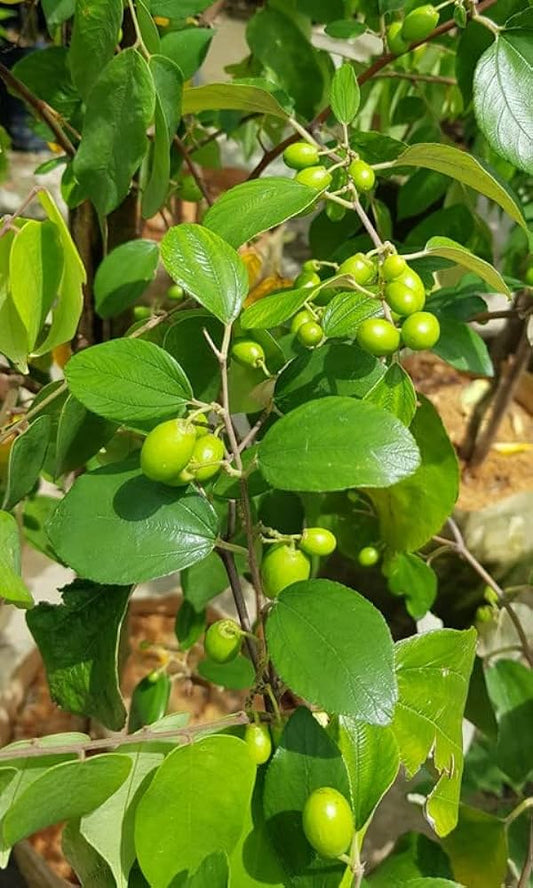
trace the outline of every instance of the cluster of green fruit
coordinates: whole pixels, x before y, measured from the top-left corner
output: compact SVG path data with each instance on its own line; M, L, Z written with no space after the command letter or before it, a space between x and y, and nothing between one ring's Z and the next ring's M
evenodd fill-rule
M424 4L410 11L402 21L396 21L390 24L387 30L387 41L390 52L396 55L400 55L408 51L410 44L426 40L438 24L439 18L439 11L431 4Z
M311 565L310 556L326 557L332 554L337 545L337 540L333 533L325 528L316 527L305 529L297 539L291 538L286 541L274 542L268 549L262 560L261 567L261 574L264 594L270 598L274 598L285 588L293 583L309 579L311 571Z
M297 171L295 178L300 183L318 191L323 191L333 183L333 176L326 166L320 163L321 153L318 146L304 141L297 141L288 146L285 150L283 156L284 162L288 167ZM347 166L347 171L357 190L361 192L369 192L375 185L375 173L371 166L360 158L355 158Z
M194 481L202 483L211 479L219 472L225 453L224 443L217 435L210 432L207 419L204 414L196 414L186 419L173 419L158 424L145 438L141 451L141 470L151 480L173 486L181 486Z

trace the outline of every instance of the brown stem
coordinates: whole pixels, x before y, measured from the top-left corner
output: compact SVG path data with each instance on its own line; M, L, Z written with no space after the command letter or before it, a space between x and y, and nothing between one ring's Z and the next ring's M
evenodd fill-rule
M176 134L173 140L184 161L208 205L212 207L213 201L210 195L203 180L191 158L188 150L180 137Z
M377 72L374 76L378 78L388 78L401 79L416 82L420 82L435 83L447 85L456 85L458 81L454 78L435 75L427 75L416 73L412 73L397 71L392 71L388 72Z
M9 89L13 91L29 105L37 116L50 128L54 135L56 141L70 157L74 156L76 152L74 147L64 132L59 122L60 117L56 111L47 103L37 97L16 77L11 72L7 67L0 63L0 77Z
M236 566L233 553L221 548L217 548L216 550L224 565L230 584L234 602L238 615L241 628L248 633L252 633L252 628L243 594L239 576ZM260 669L260 665L256 648L252 639L246 636L245 643L257 676Z
M469 468L477 467L485 460L503 419L507 412L512 401L521 377L528 365L532 350L527 333L526 323L525 322L516 354L512 365L499 381L493 401L491 417L486 427L478 438L469 461Z
M286 147L299 139L299 134L293 134L266 153L247 178L252 179L259 177L274 159L284 152ZM375 76L384 68L400 56L390 53L385 53L358 76L358 84L362 85ZM406 51L406 53L448 32L456 27L455 21L451 20L440 25L425 39L411 44ZM328 118L331 107L327 106L306 126L307 132L311 132ZM497 0L484 0L479 4L478 11L481 12L494 5Z

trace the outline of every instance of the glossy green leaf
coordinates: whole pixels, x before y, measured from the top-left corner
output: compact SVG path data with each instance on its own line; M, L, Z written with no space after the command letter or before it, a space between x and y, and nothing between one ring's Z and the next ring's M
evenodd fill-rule
M418 143L408 147L395 161L395 165L400 167L415 166L433 170L448 176L479 192L502 207L515 222L525 228L525 222L522 211L513 194L496 176L493 172L474 156L451 145L427 143Z
M259 11L249 20L246 31L246 38L254 57L258 59L264 67L273 71L277 82L293 99L297 111L307 119L312 118L322 97L324 86L324 75L318 59L318 54L295 21L278 8L267 7Z
M43 9L49 29L55 27L73 16L75 11L75 0L42 0L42 5Z
M212 599L229 587L229 581L222 561L216 553L211 553L206 558L183 571L180 577L184 596L195 608L197 612L201 612Z
M183 569L206 557L213 549L217 536L218 524L216 513L204 497L188 488L179 489L153 483L140 473L136 461L112 465L80 476L53 514L47 528L52 544L60 557L81 575L98 583L121 584L137 583ZM121 552L120 560L115 554Z
M427 884L433 888L464 888L449 880L452 876L451 868L447 857L440 845L430 839L424 834L416 832L408 832L400 836L391 852L372 872L369 879L369 884L374 888L403 888L407 885L413 884L419 888L425 888Z
M308 797L314 790L324 786L332 787L350 799L350 792L347 773L338 748L307 708L300 707L290 718L285 727L278 747L266 773L264 788L264 812L268 833L285 872L284 883L301 885L310 888L338 888L344 867L337 861L330 861L318 857L305 837L302 826L302 812Z
M244 264L234 249L216 234L197 224L181 224L167 232L161 243L161 254L163 263L170 276L202 305L215 315L222 323L229 323L237 317L248 291L248 275Z
M95 307L99 315L104 318L111 317L125 310L135 303L155 277L159 255L158 243L143 238L129 241L117 247L107 255L97 269L94 284Z
M496 759L499 766L514 781L521 784L528 779L533 771L533 751L530 739L530 727L533 717L533 676L531 670L519 662L500 659L485 673L488 691L495 709L498 726L498 735L496 747Z
M216 664L208 659L202 660L198 663L198 674L213 684L222 687L234 690L242 690L249 689L254 685L255 677L255 672L250 660L240 655L234 660L226 664Z
M330 102L332 111L338 121L342 124L351 124L356 116L360 105L360 90L354 68L350 63L344 63L335 73L332 81L330 95Z
M366 400L375 405L389 411L399 419L407 426L411 424L417 408L417 396L410 376L399 363L392 363L377 382L365 396Z
M131 591L129 587L95 585L82 580L76 580L62 591L62 604L41 603L27 615L27 623L43 657L52 698L63 710L87 717L93 717L111 730L119 730L124 726L126 714L119 687L118 662L120 633Z
M108 62L112 60L123 16L123 5L121 0L76 0L73 31L69 52L69 62L74 83L85 102Z
M137 338L129 338L110 341L81 351L71 358L64 370L70 391L87 409L103 417L120 422L131 422L148 420L159 421L172 418L182 412L192 393L188 380L180 366L168 353L153 343Z
M320 579L296 583L281 592L269 613L266 632L270 656L278 673L295 693L331 712L348 715L371 724L384 725L391 721L397 696L393 667L393 647L389 630L379 611L357 592L338 583ZM326 662L327 670L319 666Z
M229 882L229 871L227 855L223 852L216 852L207 856L192 875L184 872L180 873L170 884L169 888L228 888Z
M449 179L440 173L430 170L421 169L414 172L399 190L397 203L398 213L398 219L405 219L417 216L434 205L438 200L442 198L450 186Z
M448 317L440 317L441 336L439 340L432 350L436 354L456 369L472 373L472 374L490 377L494 375L494 368L486 344L479 334L466 324Z
M165 202L169 186L170 174L170 149L181 115L181 104L183 84L183 75L176 64L162 55L152 55L149 63L156 95L154 144L149 176L144 186L142 198L142 214L146 219L155 214Z
M318 349L300 355L288 364L277 379L274 394L275 404L284 414L311 400L332 395L339 395L363 399L383 375L384 369L381 362L355 345L343 343L327 343Z
M368 724L346 716L341 716L338 722L336 739L348 772L354 804L355 827L357 831L362 830L368 822L375 809L396 778L400 765L400 758L397 744L391 727L385 727Z
M427 799L425 811L427 818L439 837L446 835L456 827L463 765L462 736L462 719L475 652L476 632L473 628L467 631L447 629L433 631L401 641L396 644L396 672L399 696L394 715L393 729L400 751L400 757L409 775L413 775L430 756L439 775L438 782Z
M68 53L66 48L61 46L49 46L44 49L24 55L13 67L13 74L26 85L31 92L49 105L66 120L72 121L76 114L80 110L81 100L80 94L74 85L68 65ZM50 140L55 138L50 130Z
M219 197L205 215L204 224L234 247L238 247L257 235L276 226L301 213L316 202L317 191L291 179L274 177L266 177L242 183L232 188Z
M21 577L21 550L19 529L15 518L7 512L0 511L0 599L13 604L18 607L33 607L32 597Z
M9 511L22 499L29 494L36 483L43 467L50 438L52 422L50 416L44 415L37 418L28 428L25 432L16 438L10 450L6 488L2 507Z
M399 552L394 555L387 565L387 575L389 588L392 594L405 598L407 611L414 620L419 620L431 609L437 594L437 576L432 568L418 556L408 552Z
M28 341L27 332L11 299L7 297L0 305L0 352L12 362L21 373L28 373L27 359L28 355Z
M138 805L135 822L135 841L139 863L152 888L166 888L173 877L184 870L195 870L207 856L218 851L230 853L237 843L243 827L246 810L250 804L255 775L255 768L245 744L236 737L219 735L206 737L191 745L179 748L170 754L159 768L152 782ZM158 847L158 853L154 854L154 847Z
M221 383L219 362L203 332L206 329L214 343L219 349L222 343L223 329L218 320L203 310L179 311L174 323L168 329L163 342L164 349L180 364L191 383L196 398L209 404L218 397Z
M54 510L58 504L58 499L54 497L37 495L28 497L24 503L24 509L22 515L22 524L24 531L25 540L31 546L53 560L58 560L46 534L45 529L45 525Z
M466 268L480 277L496 292L505 294L510 298L512 294L507 285L497 270L487 262L474 254L469 250L449 238L443 237L432 237L425 246L425 252L434 255L450 260Z
M161 42L157 26L150 13L150 0L147 0L146 4L141 0L136 0L136 12L139 29L143 42L145 46L152 58L155 54L159 53Z
M196 15L204 11L207 7L211 5L210 0L150 0L150 10L153 16L162 16L177 19L186 19L187 17Z
M89 885L93 888L117 888L117 884L109 867L93 846L87 842L80 832L80 819L70 821L64 826L61 837L61 848L64 856L76 874L81 884Z
M131 762L128 757L117 754L103 754L84 761L65 762L51 767L19 795L6 814L3 823L4 841L11 845L47 826L63 821L79 817L98 807L124 782L131 768Z
M515 166L529 173L533 173L533 112L531 108L530 96L533 89L533 29L530 22L530 29L523 27L506 30L496 35L494 42L487 48L479 60L474 74L473 97L476 119L480 128L495 151Z
M190 649L199 639L204 632L206 627L206 614L204 610L198 611L191 602L185 599L181 604L176 617L175 626L175 632L181 650L186 651Z
M508 847L504 821L483 811L462 805L459 810L459 818L456 828L443 840L443 845L450 859L455 877L469 888L499 888L505 881L507 869Z
M55 472L57 476L67 473L81 467L103 447L112 438L117 425L89 411L71 395L69 396L62 409L58 426L55 451L56 467Z
M162 37L160 50L161 54L171 59L181 70L184 80L189 80L201 66L208 51L215 32L212 28L196 27L192 27L177 31L172 31ZM187 90L187 101L194 101L194 94L199 90L212 90L213 84ZM227 85L231 88L227 91L231 94L233 85L231 81ZM213 107L206 110L215 110Z
M271 485L280 489L302 491L330 491L362 486L369 487L387 487L413 474L419 465L420 455L411 433L390 413L365 402L349 398L331 396L302 405L276 422L267 432L260 443L258 453L259 467L263 475Z
M287 320L310 298L309 288L304 287L294 290L288 289L272 293L253 303L244 311L240 319L241 326L245 329L257 329L262 330L275 327Z
M330 21L325 28L325 33L332 38L337 39L345 40L354 38L364 33L366 29L365 23L350 19L341 19L334 21Z
M102 73L88 98L80 146L74 159L73 168L75 176L95 206L100 215L106 216L123 201L129 190L132 177L138 168L146 152L147 144L146 130L152 119L155 105L155 93L153 79L146 61L135 49L131 48L121 52L111 60Z
M257 774L250 808L246 813L245 823L239 842L231 854L230 861L232 884L237 888L283 888L284 874L279 860L269 836L265 819L264 808L264 786L266 773L264 768L259 768Z
M203 111L226 110L236 110L248 113L268 114L280 118L287 119L287 114L271 93L252 85L234 83L230 82L221 83L211 83L203 86L186 88L183 97L183 114L196 114Z
M401 551L413 551L420 548L439 531L452 511L458 495L459 483L459 469L456 454L437 412L428 400L421 398L421 402L410 428L420 452L422 462L412 476L385 490L370 490L369 494L379 517L381 537L393 549Z
M359 292L339 292L326 306L322 320L322 324L326 337L355 337L360 324L368 318L380 315L382 311L380 301L372 297L366 297Z
M10 257L10 268L11 298L20 319L27 333L28 351L32 351L37 341L39 333L58 294L63 268L63 254L57 228L50 221L40 222L29 220L16 235L12 245Z

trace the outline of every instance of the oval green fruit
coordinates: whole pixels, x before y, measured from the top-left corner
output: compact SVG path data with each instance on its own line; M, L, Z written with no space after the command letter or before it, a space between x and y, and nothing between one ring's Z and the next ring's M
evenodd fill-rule
M433 5L429 4L425 4L414 9L405 17L401 31L401 38L409 44L424 40L429 36L436 26L439 20L439 13Z
M220 470L220 463L224 459L225 449L223 441L218 437L212 434L208 434L197 439L192 455L191 460L188 467L197 481L204 482L218 474Z
M407 263L403 257L397 254L391 254L383 262L381 268L381 273L384 280L390 282L404 274L408 271L408 267Z
M282 543L269 548L261 563L261 574L264 592L267 597L274 598L285 588L293 583L309 579L311 566L308 558L303 552L291 545Z
M231 355L240 365L257 368L265 363L265 352L260 344L252 340L236 340L233 344L231 350Z
M353 838L354 832L354 820L350 806L344 796L332 787L322 787L312 792L305 804L302 817L304 833L308 841L321 857L328 858L335 858L346 852Z
M286 165L292 169L299 170L318 164L319 160L319 154L318 147L303 141L299 141L288 146L283 153L283 158Z
M352 276L357 283L364 286L374 281L376 274L376 268L373 262L366 257L364 253L358 252L342 262L338 269L338 274L344 274Z
M387 28L387 42L390 52L396 55L400 55L406 52L408 49L409 44L401 37L402 26L403 22L394 22Z
M228 619L224 619L216 622L210 625L206 633L204 643L204 647L206 654L213 662L221 664L227 663L235 659L239 653L242 644L243 632L235 621Z
M385 297L388 304L393 311L402 316L407 316L419 311L424 307L425 301L425 293L421 293L410 288L403 283L401 277L386 285L385 290Z
M401 329L401 337L405 345L415 351L432 348L438 341L440 337L440 325L438 320L434 314L420 311L411 315L404 322Z
M303 270L295 279L293 285L295 289L305 287L315 287L321 283L321 279L317 273L312 271L307 271Z
M394 353L398 348L400 344L400 333L390 322L384 319L376 318L371 318L362 322L357 333L357 342L363 349L376 356L384 356Z
M303 323L298 327L296 335L301 344L309 348L315 347L322 342L324 335L322 327L314 321L309 321L304 323Z
M375 184L375 173L371 166L360 158L351 162L348 168L348 171L358 191L366 192L371 191Z
M325 528L319 527L313 527L304 529L299 546L307 555L328 556L336 549L337 543L336 537L332 532Z
M141 468L144 474L152 480L164 483L172 483L189 462L196 442L196 431L193 425L186 420L180 419L174 419L159 424L148 434L142 446L141 453Z
M361 566L365 567L369 567L373 566L378 563L380 556L379 550L372 546L365 546L358 554L358 561Z
M248 724L245 730L245 741L252 759L256 765L261 765L267 762L272 752L272 741L269 729L267 725L259 724Z
M301 170L297 174L295 178L301 184L305 185L318 191L323 191L331 184L332 176L322 164L317 166L311 166Z
M306 323L314 321L313 315L307 310L305 309L300 311L292 318L291 325L291 333L296 334L300 326Z

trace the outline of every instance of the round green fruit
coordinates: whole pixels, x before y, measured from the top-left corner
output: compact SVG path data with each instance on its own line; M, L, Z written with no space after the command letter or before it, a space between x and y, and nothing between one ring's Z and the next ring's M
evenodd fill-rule
M205 637L204 646L206 654L213 662L221 664L227 663L235 659L239 653L242 643L243 632L235 621L228 619L224 619L211 624L206 633Z
M358 554L358 561L361 566L366 567L370 567L375 565L378 563L380 556L379 550L372 546L365 546Z
M142 446L141 453L141 469L146 476L152 480L164 483L172 483L189 462L197 439L195 427L187 421L182 419L174 419L159 424L148 434Z
M324 335L322 327L314 321L310 321L303 323L298 327L296 335L300 343L305 346L311 348L316 346L322 342Z
M369 192L374 187L375 181L375 173L371 166L361 159L358 159L351 162L349 166L348 171L358 191Z
M340 266L338 270L338 274L344 274L352 276L359 285L364 286L370 283L375 279L376 273L376 269L374 263L366 257L364 253L359 252L345 260Z
M410 315L421 310L424 306L425 302L425 294L416 291L408 287L399 279L386 285L385 290L385 297L387 302L391 309L399 315L404 316Z
M376 356L383 356L392 354L397 350L400 344L400 332L389 321L379 318L371 318L362 322L357 333L357 341L361 348Z
M311 259L305 261L302 266L302 270L306 272L316 272L320 271L321 265L320 261L315 259Z
M308 558L303 552L291 545L282 543L269 548L261 563L261 571L264 593L270 598L275 598L285 588L295 582L306 580L310 577L310 562Z
M321 279L317 273L312 271L303 271L294 279L294 288L311 287L315 287L321 283Z
M135 306L133 309L133 315L135 320L138 321L145 320L151 317L151 309L147 306Z
M207 434L197 439L193 451L190 463L188 467L197 481L204 482L217 475L220 470L220 463L224 458L225 450L223 441L218 437L212 434Z
M324 166L319 165L317 166L311 166L301 170L297 173L295 178L299 183L318 191L323 191L331 184L332 176Z
M250 724L246 726L244 738L248 748L251 757L256 765L261 765L267 762L272 752L272 740L268 726L260 724Z
M438 341L440 336L440 325L438 319L432 313L419 311L409 316L404 322L401 329L401 337L405 345L415 351L427 349L431 349Z
M307 555L328 556L336 549L337 543L336 537L332 532L325 528L318 527L306 528L303 533L299 546Z
M404 258L397 254L392 254L385 259L381 267L381 273L383 278L387 283L392 281L408 272L408 266Z
M354 832L354 824L352 811L345 797L335 789L330 787L321 787L313 792L308 798L303 809L303 830L308 841L321 857L328 858L335 858L346 852L353 838Z
M300 326L306 323L314 321L314 317L309 311L304 309L298 312L293 318L291 322L291 333L296 334Z
M177 284L173 284L168 288L167 293L167 297L172 300L179 301L183 299L185 294L183 288Z
M403 22L394 22L387 28L387 42L390 52L396 55L400 55L404 53L408 50L408 43L401 37L402 26Z
M252 340L238 340L234 342L231 351L231 355L240 365L254 368L258 368L265 363L265 352L260 344Z
M409 44L424 40L429 36L436 26L439 20L439 13L433 5L429 4L425 4L414 9L405 17L401 31L401 38Z
M318 147L303 141L292 143L287 147L283 153L283 158L286 165L292 169L301 170L318 164L319 160L319 154Z

